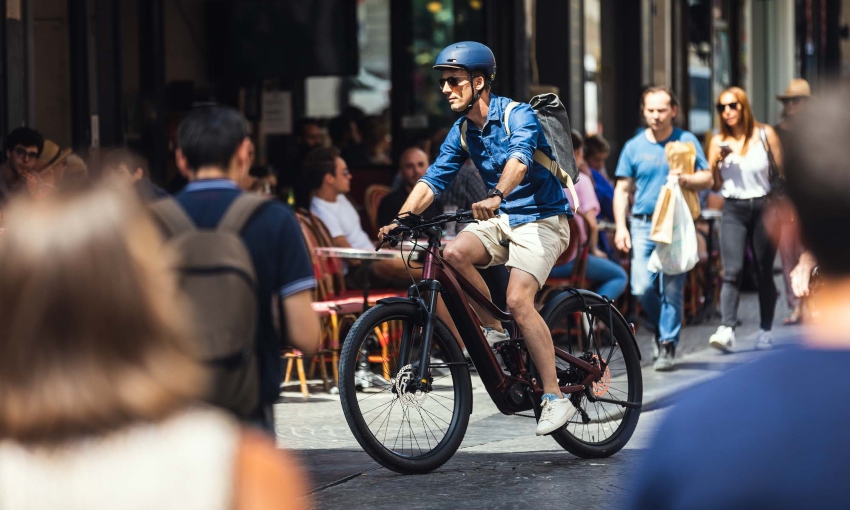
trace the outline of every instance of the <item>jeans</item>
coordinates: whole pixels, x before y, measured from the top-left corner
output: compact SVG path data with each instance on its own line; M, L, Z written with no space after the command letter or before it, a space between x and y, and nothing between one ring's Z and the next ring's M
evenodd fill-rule
M636 296L652 324L656 326L656 331L660 342L672 342L677 346L681 328L683 309L683 290L687 273L672 275L649 272L647 266L651 254L657 244L650 240L651 220L633 218L630 226L632 247L631 284L632 294Z
M722 325L735 328L737 321L737 314L740 297L741 274L743 270L746 247L751 245L757 279L760 311L760 326L762 330L771 331L777 299L777 292L773 275L773 265L776 255L776 251L767 232L765 221L775 220L775 213L767 209L767 198L762 198L742 200L728 199L724 202L721 224L720 240L724 274L721 292Z
M601 295L609 298L614 301L622 294L626 287L628 280L627 272L620 265L613 261L605 258L588 255L586 267L586 278L592 282L600 285L595 291ZM568 278L572 276L575 264L575 260L565 264L553 267L549 277L560 278Z

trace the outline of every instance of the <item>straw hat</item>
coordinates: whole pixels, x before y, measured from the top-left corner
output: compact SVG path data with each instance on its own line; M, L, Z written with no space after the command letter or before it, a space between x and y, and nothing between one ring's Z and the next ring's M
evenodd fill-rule
M784 94L780 95L777 95L777 99L781 101L788 99L802 97L811 97L811 89L809 83L804 79L798 78L792 80L789 85Z
M54 142L50 140L45 140L41 154L36 161L35 169L40 172L61 162L71 154L72 148L62 149Z

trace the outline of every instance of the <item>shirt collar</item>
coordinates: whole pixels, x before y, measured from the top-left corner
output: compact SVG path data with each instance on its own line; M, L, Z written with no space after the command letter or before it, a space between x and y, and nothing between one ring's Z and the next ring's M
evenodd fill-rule
M491 93L487 121L497 120L501 122L504 110L502 104L501 97Z
M186 186L184 191L189 192L212 190L240 190L234 181L227 179L204 179L191 182Z

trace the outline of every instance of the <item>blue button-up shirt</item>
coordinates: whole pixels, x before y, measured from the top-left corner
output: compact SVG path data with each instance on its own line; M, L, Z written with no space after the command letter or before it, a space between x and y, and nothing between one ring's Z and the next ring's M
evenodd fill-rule
M563 214L572 215L569 204L560 182L548 169L533 160L534 150L541 149L549 158L555 159L539 121L530 106L520 102L509 115L510 137L503 126L504 112L511 99L491 94L489 112L483 130L479 130L475 124L464 116L455 123L441 147L440 154L420 181L428 185L436 196L446 190L466 160L471 158L489 190L496 186L509 159L514 157L529 169L519 185L505 198L500 207L501 212L509 215L509 225L514 227L548 217ZM460 138L460 129L463 122L467 123L466 141L470 153L463 150Z

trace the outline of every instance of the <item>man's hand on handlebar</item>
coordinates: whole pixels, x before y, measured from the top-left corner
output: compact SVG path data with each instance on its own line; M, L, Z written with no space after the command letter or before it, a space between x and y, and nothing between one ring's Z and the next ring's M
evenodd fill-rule
M377 237L382 242L384 238L390 231L399 226L399 224L395 222L393 222L388 225L384 226L379 229Z
M473 217L477 220L488 220L494 217L498 216L499 208L501 204L501 198L497 196L493 196L479 202L472 204L472 209Z

